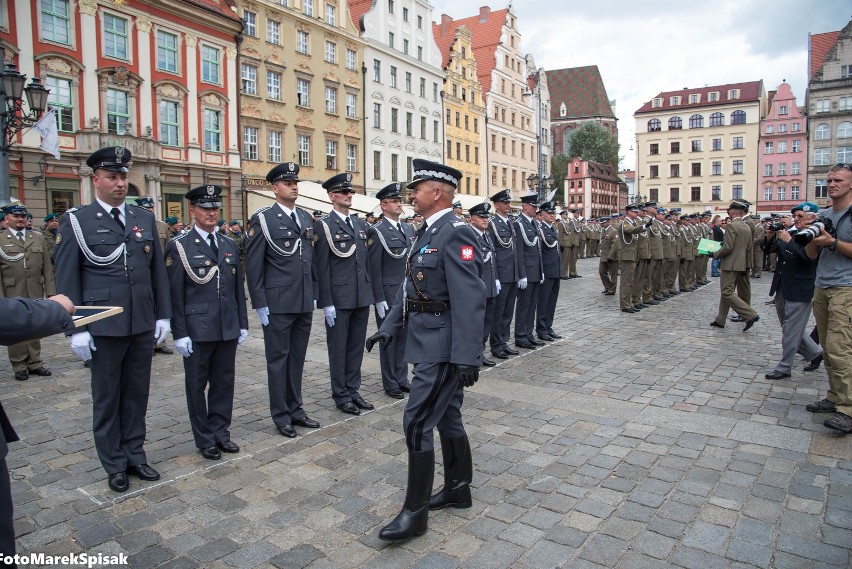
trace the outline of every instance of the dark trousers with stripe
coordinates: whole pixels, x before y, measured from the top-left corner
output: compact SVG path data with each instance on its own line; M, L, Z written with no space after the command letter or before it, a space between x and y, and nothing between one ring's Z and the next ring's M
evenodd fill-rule
M213 446L218 442L230 441L230 428L232 417L235 375L235 360L237 345L236 340L213 342L193 341L193 352L189 358L183 358L187 401L190 422L196 447L202 449Z
M333 400L337 405L349 402L356 396L360 396L359 392L361 385L361 368L369 316L369 306L350 309L337 309L335 324L332 328L326 322L327 343Z
M516 299L518 290L516 282L511 282L505 283L501 280L501 290L495 299L495 303L493 311L494 315L491 328L490 339L490 345L492 349L507 345L510 337L510 327L514 315Z
M529 280L526 288L518 291L516 307L515 324L514 336L516 341L531 339L535 323L535 317L538 299L539 283L538 279L534 281Z
M290 425L293 420L303 419L306 415L302 407L302 381L305 358L312 325L312 312L304 313L273 313L269 315L269 324L263 328L264 341L267 364L268 386L271 416L276 426Z
M411 392L403 415L403 425L407 446L410 453L434 450L433 431L436 427L444 437L454 438L464 436L465 432L462 422L461 409L463 401L463 388L456 375L454 365L447 362L438 363L421 363L413 365L413 377L411 383Z

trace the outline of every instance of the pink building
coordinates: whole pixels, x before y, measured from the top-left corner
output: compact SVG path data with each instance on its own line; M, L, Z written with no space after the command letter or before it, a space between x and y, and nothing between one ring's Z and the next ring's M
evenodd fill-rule
M565 196L567 208L579 208L582 216L586 218L593 218L616 213L624 208L627 204L627 186L619 177L613 166L589 161L585 161L575 156L568 164L568 169L565 179Z
M759 167L760 185L758 195L757 212L764 213L789 211L792 207L806 199L807 160L808 152L807 119L800 111L789 85L784 81L770 99L770 108L766 117L761 123Z

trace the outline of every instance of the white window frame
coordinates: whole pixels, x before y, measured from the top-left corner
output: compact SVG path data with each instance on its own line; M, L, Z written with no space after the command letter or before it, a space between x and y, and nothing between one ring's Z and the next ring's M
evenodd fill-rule
M346 55L346 70L356 70L357 64L357 51L347 48Z
M243 63L241 70L241 81L243 94L256 96L258 94L257 87L257 76L258 68L253 65Z
M325 8L325 19L326 23L332 26L336 26L336 6L330 3L326 3Z
M310 156L311 136L304 134L297 134L297 143L299 162L300 166L310 167Z
M348 92L346 94L346 114L347 118L357 118L357 94Z
M296 51L301 54L310 55L310 34L307 32L301 30L297 30Z
M337 44L329 40L325 40L325 61L331 64L337 64L337 60L336 53Z
M336 171L337 169L337 156L338 142L333 140L326 140L326 169Z
M267 19L267 36L266 41L271 44L276 45L281 45L281 22L275 20Z
M249 10L244 9L243 14L243 18L244 32L246 36L253 37L257 38L257 13Z
M827 148L814 148L813 163L814 166L824 166L829 165L830 160L831 148L825 147Z
M347 143L347 164L346 169L350 172L355 172L357 169L357 145L353 144Z
M57 110L56 117L58 132L74 132L74 126L77 122L75 102L75 97L76 91L73 79L54 75L45 75L44 80L45 87L49 89L48 102L49 106ZM66 110L70 111L70 125L65 125L63 115Z
M308 107L310 106L310 81L301 77L297 77L296 80L297 106Z
M313 16L313 0L303 0L303 13L308 16Z
M268 161L274 163L280 163L282 155L282 132L278 131L269 131L268 136Z
M259 160L259 146L258 142L259 136L259 128L251 126L244 126L243 147L243 159L248 160Z
M160 145L172 147L181 147L181 106L179 102L171 99L161 99L158 104L159 141ZM164 117L164 110L168 110L173 105L174 113L174 121L168 120L172 117ZM170 140L173 133L175 140Z
M222 77L222 50L218 47L204 43L200 47L201 69L201 82L217 85L221 85ZM216 53L216 58L215 62L205 55ZM212 70L215 70L216 75L215 79L209 76Z
M275 71L267 70L267 98L280 101L282 97L281 92L281 86L283 78L282 73Z
M333 114L337 114L337 89L333 87L325 86L325 109L326 113Z

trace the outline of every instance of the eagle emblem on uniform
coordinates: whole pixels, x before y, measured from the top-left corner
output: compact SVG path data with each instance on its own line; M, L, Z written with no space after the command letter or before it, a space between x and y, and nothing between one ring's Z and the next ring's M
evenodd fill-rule
M165 260L165 263L167 267L168 267L172 266L173 262L173 260L171 256L167 256Z
M206 190L208 196L212 196L215 192L215 189L213 185L207 185Z
M473 246L469 245L462 245L460 253L461 253L461 260L466 261L470 261L474 259L474 250Z
M120 146L118 146L114 148L115 154L117 160L121 161L123 156L125 152L125 148Z

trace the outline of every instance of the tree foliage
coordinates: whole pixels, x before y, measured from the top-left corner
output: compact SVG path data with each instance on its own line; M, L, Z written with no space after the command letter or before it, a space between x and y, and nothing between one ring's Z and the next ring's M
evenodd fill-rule
M551 162L551 175L554 179L555 186L558 190L555 196L555 198L558 202L563 204L566 203L564 190L565 180L568 170L569 157L563 154L558 154L553 156Z
M619 161L619 145L615 136L610 133L606 128L597 123L589 121L584 123L571 133L568 148L568 157L578 157L584 160L589 160L604 164L610 164L617 169Z

